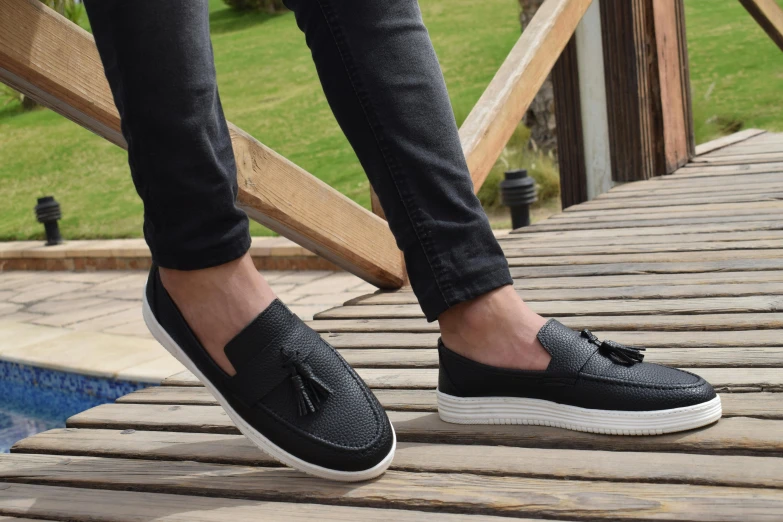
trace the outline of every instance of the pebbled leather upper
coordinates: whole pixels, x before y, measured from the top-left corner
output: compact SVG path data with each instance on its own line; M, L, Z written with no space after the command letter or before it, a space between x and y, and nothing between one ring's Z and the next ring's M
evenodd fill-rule
M153 266L147 285L147 298L155 317L204 375L221 393L239 415L259 432L286 451L308 462L334 470L357 471L372 468L387 456L393 444L392 429L384 410L364 382L334 349L277 299L227 345L224 352L238 373L231 377L217 366L201 345L160 282L158 270ZM328 391L327 397L317 405L316 411L300 412L297 401L297 389L292 379L291 361L310 372Z
M500 396L536 398L579 407L608 410L637 411L654 411L689 406L708 401L716 396L712 386L699 376L688 372L650 363L621 364L612 359L596 345L554 319L550 319L538 333L538 340L553 358L545 371L525 371L497 368L474 362L451 351L439 340L440 373L438 390L448 394L463 397Z

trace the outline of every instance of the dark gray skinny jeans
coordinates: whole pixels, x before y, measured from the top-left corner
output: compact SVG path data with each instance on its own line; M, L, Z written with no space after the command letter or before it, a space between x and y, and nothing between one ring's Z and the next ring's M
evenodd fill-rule
M396 241L404 255L412 287L429 321L450 307L512 282L507 264L473 189L442 74L416 0L287 0L311 51L328 102L377 193ZM237 194L236 165L218 93L210 36L208 0L85 0L87 10L104 68L122 119L122 131L128 143L129 161L134 184L145 205L144 232L155 262L163 267L189 271L218 265L242 256L250 246L247 217L235 204Z

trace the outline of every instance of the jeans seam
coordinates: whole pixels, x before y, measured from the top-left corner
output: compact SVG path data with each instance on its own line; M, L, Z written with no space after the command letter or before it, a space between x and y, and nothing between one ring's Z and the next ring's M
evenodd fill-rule
M371 131L375 142L381 152L381 155L402 203L407 217L424 253L425 258L429 265L437 288L444 302L448 303L443 287L431 258L431 241L427 229L419 230L408 206L408 198L404 197L395 177L396 168L393 168L392 164L384 147L379 139L372 121L368 113L368 109L349 65L346 61L344 50L338 37L338 32L331 22L327 10L332 14L330 7L326 6L324 0L317 0L322 15L339 54L342 63L351 85L358 100ZM447 284L447 290L451 293L451 285ZM376 126L381 126L379 121Z

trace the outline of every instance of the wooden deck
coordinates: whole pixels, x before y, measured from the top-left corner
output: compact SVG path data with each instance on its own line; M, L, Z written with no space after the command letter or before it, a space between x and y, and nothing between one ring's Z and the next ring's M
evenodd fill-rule
M502 239L518 289L537 311L575 328L587 327L616 341L649 347L648 360L690 369L712 381L722 394L725 418L710 427L685 433L653 437L614 437L527 426L465 426L442 423L435 412L437 325L426 323L410 291L373 294L320 314L312 325L354 365L389 411L401 444L391 470L378 480L354 485L331 483L279 467L244 439L202 386L188 373L171 377L160 387L140 391L70 418L67 429L54 430L20 441L12 454L0 457L0 520L4 516L60 520L130 521L165 520L208 521L291 520L479 520L496 516L564 520L691 520L782 521L783 513L783 134L745 132L734 138L699 148L700 156L672 176L620 186L605 195Z

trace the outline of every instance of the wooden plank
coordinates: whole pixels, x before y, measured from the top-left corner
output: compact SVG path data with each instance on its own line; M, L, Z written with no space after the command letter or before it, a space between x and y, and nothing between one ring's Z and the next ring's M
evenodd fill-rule
M403 522L433 521L456 522L480 522L484 520L500 522L507 519L477 515L444 514L405 510L323 505L319 504L274 502L243 499L152 493L6 483L0 483L0 511L18 516L49 517L58 520L116 522L162 521L171 522L257 522L261 520L283 520L297 522L356 520L378 522L393 520Z
M510 271L513 278L518 278L582 276L617 275L640 273L656 273L661 274L736 271L778 270L783 268L783 261L774 259L757 259L753 260L726 260L710 262L676 263L632 263L556 266L512 267Z
M566 265L571 267L581 265L640 263L662 263L668 261L672 263L712 262L746 260L779 259L783 256L783 249L735 249L733 250L721 250L632 253L621 253L566 255L534 256L524 257L508 256L508 263L510 267L526 267L557 266Z
M462 425L443 422L436 414L425 412L407 412L391 411L388 415L395 428L399 441L453 444L479 444L530 447L594 449L617 451L653 451L737 454L778 455L783 451L783 421L741 417L727 417L712 425L698 430L661 436L615 437L537 426L509 425ZM176 431L208 433L238 434L239 432L219 406L135 404L104 404L73 416L67 422L68 428L113 429L130 429L152 431Z
M779 249L783 248L783 238L754 240L744 238L731 241L718 241L707 238L702 235L697 240L683 241L676 236L669 236L667 241L660 240L648 243L640 242L624 243L618 240L613 244L599 244L567 245L568 241L561 241L533 242L522 240L509 239L500 243L507 257L573 256L580 254L626 254L641 253L674 252L714 251L731 250L752 250ZM773 231L770 235L776 235Z
M735 357L740 357L745 348L771 348L780 349L783 345L783 329L714 331L625 331L604 331L592 329L599 338L609 338L623 344L659 349L668 352L674 349L688 349L695 350L700 348L719 349L728 348L727 352L739 352ZM437 330L427 333L400 332L396 335L388 335L388 331L382 330L373 332L337 332L331 331L322 333L322 337L333 346L350 354L350 350L376 350L381 352L391 350L434 351L438 340ZM581 320L571 318L565 322L578 325ZM382 328L386 320L376 320L375 324ZM651 357L660 350L652 350L646 356ZM397 357L406 357L405 353L396 353ZM312 321L315 327L322 321Z
M696 156L702 155L742 142L759 135L763 134L766 131L759 129L750 128L733 134L721 137L716 139L696 146Z
M587 328L598 331L613 332L604 334L614 337L615 332L630 331L646 331L653 330L662 334L666 332L700 332L704 330L711 330L716 332L745 331L754 329L760 332L783 328L783 314L771 313L745 313L741 314L706 314L685 318L675 315L649 316L578 316L557 318L560 322L576 330ZM427 323L423 317L402 319L327 319L317 320L310 323L318 332L341 332L337 325L344 324L345 331L368 332L438 332L437 325L433 323Z
M233 149L236 157L239 189L237 203L253 219L346 270L381 288L399 288L405 278L400 254L387 223L313 176L237 128L231 127Z
M783 139L783 133L777 132L767 132L762 135L753 138L754 143L768 143L775 142L780 143Z
M541 226L527 227L514 230L506 236L509 240L518 238L522 239L526 238L543 240L544 237L564 238L576 236L585 241L592 238L618 237L668 236L693 233L724 233L749 231L747 232L779 230L783 227L783 220L778 221L745 221L724 223L684 224L637 227L630 226L623 228L604 226L592 229L587 229L579 225L575 225L571 227L559 226L552 230L545 229Z
M683 207L682 205L654 207L647 207L642 210L633 208L605 209L585 209L580 211L566 212L551 217L547 222L567 223L578 223L588 221L609 221L621 218L638 220L643 219L656 219L664 215L668 217L687 217L734 216L774 213L779 215L783 209L783 202L775 199L744 202L714 203L694 204Z
M649 187L642 190L610 191L599 196L589 203L607 202L612 201L625 201L628 205L649 200L660 201L687 199L691 199L699 197L720 197L726 195L726 188L719 185L710 185L686 187L682 187L678 184L660 184L656 187ZM783 187L783 183L777 182L766 182L764 183L747 185L736 183L731 187L730 194L745 195L762 195L780 192Z
M458 131L476 192L478 191L558 58L573 34L576 26L593 0L547 0L539 9Z
M674 316L629 316L623 317L601 316L569 317L559 318L560 322L574 329L590 328L595 329L599 327L605 330L604 336L614 337L616 332L634 328L639 330L652 329L665 338L669 332L689 332L694 329L692 335L698 335L702 329L713 330L713 332L703 332L712 336L714 332L729 332L746 328L756 328L759 335L768 329L779 328L783 325L783 314L733 314L729 316L725 314L704 314L685 321ZM434 323L428 323L424 318L384 319L324 319L311 322L310 326L317 331L324 333L368 332L399 332L418 333L439 332L438 325ZM702 343L709 342L706 337L699 337ZM736 339L738 345L748 341Z
M402 264L394 239L385 222L239 129L228 124L237 161L239 189L238 203L254 219L347 270L380 287L397 288L402 284ZM118 145L125 146L120 130L120 123L92 36L35 0L0 0L0 79L75 122Z
M357 374L373 389L429 389L436 386L438 372L434 369L357 369ZM188 371L183 371L164 379L162 384L170 386L203 386L196 377Z
M567 220L601 217L606 216L626 216L631 217L640 214L651 217L660 214L665 214L670 217L679 216L703 216L712 211L719 211L724 214L738 215L744 210L780 210L783 205L779 198L754 195L755 197L748 201L732 201L722 202L708 201L701 203L691 200L689 205L665 205L649 207L637 207L632 204L616 208L592 208L588 205L578 209L553 216L548 219Z
M681 10L682 0L652 0L652 9L657 59L662 127L662 139L665 162L665 173L671 173L689 161L692 155L690 145L693 139L693 119L690 102L690 86L683 81L687 70L687 62L683 64L683 47L686 40L683 19L684 14Z
M668 227L682 225L686 225L686 229L691 228L695 225L708 224L717 224L730 225L725 230L760 230L780 227L780 213L773 211L759 215L748 214L735 216L731 215L724 216L646 219L616 219L612 221L601 221L578 223L561 222L554 220L535 225L534 230L516 229L525 231L518 234L533 233L545 231L564 231L602 229L636 229L652 227Z
M677 484L647 484L642 488L633 483L560 480L465 474L421 473L389 471L376 480L365 482L359 487L307 477L290 469L180 461L173 462L42 455L10 455L0 461L0 474L7 482L76 487L129 489L151 493L188 494L196 493L213 497L236 496L255 500L308 502L350 506L435 510L445 505L462 512L530 516L587 516L604 518L611 512L611 519L703 520L707 517L716 520L767 520L783 511L783 492L774 489L714 487Z
M758 296L723 298L695 298L639 300L627 299L596 301L530 301L526 303L537 313L549 317L586 316L591 315L620 315L624 314L645 315L676 314L682 316L716 313L783 312L783 296ZM340 306L319 313L314 317L333 319L411 318L424 317L423 313L418 305L385 305L363 306ZM682 317L683 322L694 320L687 317Z
M394 336L398 340L390 341L388 333L353 333L351 334L338 334L343 338L336 340L350 345L356 343L364 348L340 348L339 352L353 368L438 368L437 334L419 334L399 333ZM683 367L783 367L783 347L746 347L742 348L734 346L718 347L692 347L682 348L663 346L662 349L650 352L646 356L646 361ZM649 338L655 334L646 333ZM394 347L386 347L387 343ZM613 341L616 336L612 335Z
M729 183L736 183L742 180L747 180L747 183L758 183L766 181L775 181L780 179L783 161L748 164L740 164L720 165L700 163L689 163L671 175L659 178L654 178L648 181L666 183L681 183L685 186L684 182L693 182L700 178L704 184L713 184L726 183L725 178L730 178ZM626 190L637 190L635 188Z
M701 375L713 385L718 392L783 392L783 368L756 368L739 371L729 368L692 368L687 371ZM357 373L372 389L435 389L437 382L437 370L431 369L358 369ZM201 386L200 382L188 371L179 373L164 380L162 384L170 386Z
M721 297L763 295L778 295L783 293L783 283L767 283L745 284L741 283L712 285L636 286L596 288L569 288L541 290L517 289L517 293L525 300L538 301L572 301L606 299L651 299L674 298L703 297ZM392 293L381 293L351 300L345 305L360 305L417 304L417 299L410 292L400 294Z
M716 157L705 155L693 159L693 164L726 165L746 165L750 164L776 162L783 161L783 151L769 153L741 155L728 155Z
M574 246L575 240L581 237L598 242L608 247L642 245L653 245L663 243L679 244L698 243L715 243L757 240L774 240L783 238L783 230L772 228L759 230L729 231L713 230L713 225L703 227L695 227L691 232L685 231L679 233L675 230L669 233L664 229L655 229L647 228L641 231L647 234L629 235L628 231L619 230L567 231L544 232L529 234L507 234L497 239L502 247L510 246L553 247L565 247Z
M193 405L202 405L217 406L218 403L205 387L160 386L143 389L129 394L120 398L115 402L125 404ZM739 416L783 420L783 396L779 393L725 393L721 395L724 417L734 417ZM378 390L374 393L387 411L408 411L431 412L437 411L437 402L434 390Z
M756 272L719 272L659 274L655 273L641 273L637 276L630 275L582 277L560 277L533 279L522 279L514 281L514 287L518 290L551 289L567 289L577 291L588 288L630 287L628 293L637 291L630 289L653 285L661 287L657 290L649 290L649 297L659 296L664 297L673 292L680 296L675 286L682 285L702 286L709 289L703 294L718 296L723 292L732 292L731 286L738 284L749 284L767 281L772 284L781 281L781 271L769 270ZM379 293L373 295L379 297L393 295L390 293ZM733 295L738 295L742 292L734 291ZM695 293L695 288L690 289Z
M740 0L741 3L775 43L779 47L783 50L783 10L775 0Z
M712 152L705 155L711 157L716 157L738 155L749 154L749 155L761 153L779 152L783 151L783 141L776 143L767 143L755 144L752 142L748 142L745 144L734 145L730 147Z
M783 488L783 469L779 458L725 455L592 451L494 446L422 444L400 442L390 469L407 471L558 478L666 483L682 483L744 487ZM213 463L273 466L279 465L242 436L218 434L136 431L126 434L115 430L57 429L34 435L14 445L15 453L39 453L139 459L184 460Z
M646 191L651 188L686 188L709 187L747 187L754 185L769 183L779 183L783 177L783 162L772 163L741 165L731 165L721 166L690 163L671 175L652 178L644 181L614 187L611 191L620 192Z
M580 213L583 211L624 209L630 206L637 208L674 207L682 207L691 205L725 203L743 203L779 200L783 199L783 191L778 190L770 191L765 188L764 190L758 189L755 193L739 194L733 192L729 194L718 192L711 194L702 194L699 198L692 195L682 196L673 196L669 198L655 197L638 197L631 201L627 199L592 200L581 205L564 210L568 212Z

